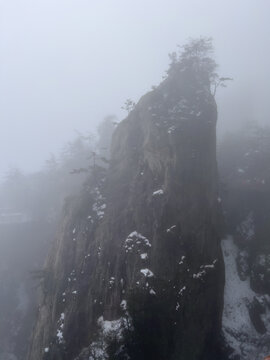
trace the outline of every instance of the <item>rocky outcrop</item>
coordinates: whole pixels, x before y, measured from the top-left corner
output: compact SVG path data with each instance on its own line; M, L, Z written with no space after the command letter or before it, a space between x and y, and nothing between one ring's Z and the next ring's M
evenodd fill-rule
M223 247L226 269L226 280L224 302L223 325L224 338L228 351L228 357L231 359L250 359L251 357L257 360L265 357L270 351L270 329L269 325L270 315L270 296L265 292L258 292L253 290L250 274L245 277L241 277L241 273L237 268L237 257L242 251L232 237L223 240Z
M226 269L226 281L224 301L223 326L224 337L228 346L231 359L262 359L270 353L270 247L269 239L270 225L270 192L269 185L270 173L267 166L270 156L269 140L266 129L263 137L260 128L256 129L251 128L229 140L229 144L224 143L220 150L220 169L221 177L225 185L222 196L228 232L232 235L227 239L223 241L223 246Z
M69 201L65 206L62 227L46 264L38 316L28 360L47 359L53 360L112 359L183 359L187 360L204 359L215 359L218 353L223 301L224 273L219 231L216 156L216 126L217 114L216 105L208 86L198 80L192 71L186 70L170 76L154 90L144 96L116 130L113 139L110 166L107 171L96 167L79 198Z

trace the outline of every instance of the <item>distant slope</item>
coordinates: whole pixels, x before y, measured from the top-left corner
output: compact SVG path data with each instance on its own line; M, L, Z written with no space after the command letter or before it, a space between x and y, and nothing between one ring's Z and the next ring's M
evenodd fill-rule
M48 252L49 246L54 233L54 229L55 225L46 223L37 223L30 222L18 224L14 223L10 224L0 224L0 359L9 359L9 356L14 356L15 359L24 360L29 346L30 337L37 309L36 286L39 280L34 280L31 271L42 269L45 258Z

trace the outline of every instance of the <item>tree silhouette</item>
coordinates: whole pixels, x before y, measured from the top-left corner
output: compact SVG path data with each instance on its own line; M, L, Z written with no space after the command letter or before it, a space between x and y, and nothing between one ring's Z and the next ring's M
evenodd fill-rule
M219 76L216 71L218 66L212 56L214 50L212 42L212 38L205 37L201 37L197 39L190 39L188 43L182 46L179 46L179 52L174 52L168 55L171 61L169 69L167 72L168 76L175 76L179 73L189 73L198 84L206 87L211 94L215 97L218 87L226 87L226 82L233 80L232 78Z

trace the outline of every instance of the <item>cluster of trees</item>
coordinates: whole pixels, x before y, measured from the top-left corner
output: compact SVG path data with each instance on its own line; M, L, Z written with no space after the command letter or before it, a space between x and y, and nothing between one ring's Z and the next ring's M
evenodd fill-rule
M98 127L96 136L92 134L84 135L77 133L74 139L66 144L58 156L52 154L40 171L29 174L24 174L20 169L14 168L10 169L7 173L5 179L0 185L0 209L4 209L26 213L35 221L52 221L56 220L60 213L65 198L79 191L83 183L95 165L106 167L109 160L110 147L112 134L114 129L115 116L107 116Z
M169 76L176 76L177 73L186 72L195 75L195 79L196 83L206 87L213 96L215 96L216 92L219 87L226 87L226 82L233 79L228 77L220 77L216 71L218 66L212 56L214 50L212 40L212 38L202 37L196 39L192 39L184 45L179 47L179 51L169 54L170 62L169 70L167 72Z

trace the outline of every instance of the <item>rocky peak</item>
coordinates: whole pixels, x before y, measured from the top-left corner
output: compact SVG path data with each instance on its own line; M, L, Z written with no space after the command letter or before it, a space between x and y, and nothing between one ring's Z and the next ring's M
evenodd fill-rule
M47 274L30 352L29 359L64 359L153 359L213 359L218 355L223 301L224 272L218 227L218 208L215 131L217 116L216 104L207 86L199 81L189 68L171 75L154 90L143 96L125 120L120 123L113 136L110 166L108 170L96 169L78 199L67 204L58 238L48 259L45 270Z

